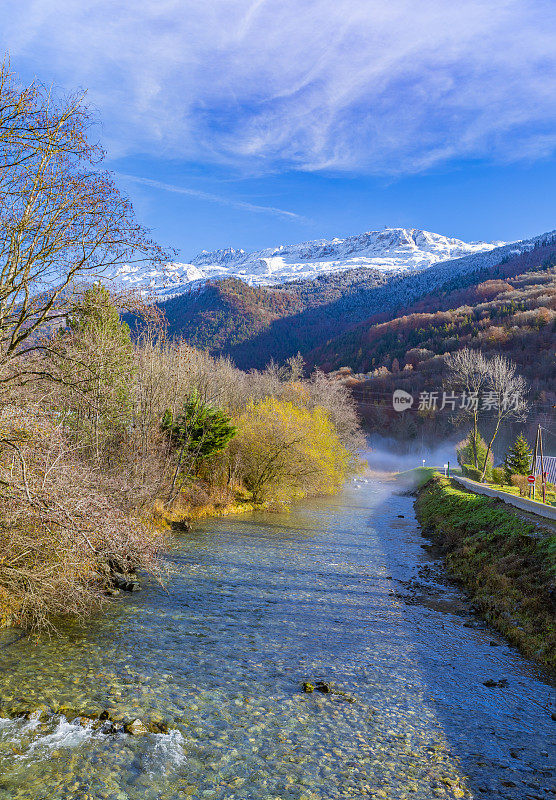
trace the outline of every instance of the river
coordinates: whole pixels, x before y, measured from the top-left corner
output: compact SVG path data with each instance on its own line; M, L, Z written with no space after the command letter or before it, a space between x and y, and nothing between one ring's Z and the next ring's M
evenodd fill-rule
M287 514L255 514L207 520L179 537L169 557L174 572L166 587L146 582L142 592L111 600L105 614L81 628L69 625L57 637L34 643L7 630L0 638L1 700L36 702L88 712L108 707L132 718L158 713L177 728L168 734L109 735L56 715L45 721L0 719L0 800L172 800L180 798L211 800L320 800L326 798L383 798L387 800L446 798L550 798L556 795L554 683L495 634L476 622L459 590L445 580L435 558L423 546L410 498L393 481L357 478L340 495L300 502ZM302 681L329 681L332 693L303 693ZM485 687L488 680L507 680L507 686Z

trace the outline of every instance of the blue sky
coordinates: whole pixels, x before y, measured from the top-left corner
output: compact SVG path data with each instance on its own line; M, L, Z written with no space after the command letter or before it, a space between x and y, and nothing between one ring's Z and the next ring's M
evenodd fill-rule
M100 120L99 131L119 184L133 199L138 215L163 244L176 247L184 261L203 249L231 246L249 249L321 237L342 236L387 226L419 227L465 239L509 240L531 236L556 227L556 2L550 0L250 0L3 0L0 45L24 81L34 77L66 89L87 88L87 99Z

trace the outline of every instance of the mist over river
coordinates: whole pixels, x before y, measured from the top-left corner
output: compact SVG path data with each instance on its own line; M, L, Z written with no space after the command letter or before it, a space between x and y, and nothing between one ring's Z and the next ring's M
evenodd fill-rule
M463 595L444 578L438 563L426 550L413 514L413 498L402 493L399 483L369 475L352 481L340 495L299 502L289 514L258 513L210 520L179 536L170 557L174 572L166 588L147 582L141 592L111 600L105 613L82 628L65 626L60 636L35 643L6 630L0 638L1 700L32 702L84 712L110 708L130 719L158 714L175 727L169 734L109 735L56 715L47 721L0 719L0 800L174 800L191 797L206 800L311 800L367 797L394 800L444 798L550 798L556 795L556 730L553 681L474 618ZM328 681L333 692L302 693L302 682ZM508 682L506 687L484 687L487 680Z

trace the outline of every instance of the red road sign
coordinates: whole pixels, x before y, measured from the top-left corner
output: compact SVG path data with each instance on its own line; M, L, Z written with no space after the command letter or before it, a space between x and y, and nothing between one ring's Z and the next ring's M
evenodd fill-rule
M534 484L536 479L534 475L529 475L527 479L530 484Z

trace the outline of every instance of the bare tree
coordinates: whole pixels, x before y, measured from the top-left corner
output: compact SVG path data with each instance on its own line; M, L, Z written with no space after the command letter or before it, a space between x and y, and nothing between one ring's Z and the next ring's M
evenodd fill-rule
M487 386L489 371L489 366L487 360L480 351L465 348L447 356L446 363L449 370L447 384L451 389L456 389L462 392L462 401L458 410L458 416L471 418L472 424L472 440L474 467L479 468L477 449L477 442L479 434L479 419L481 407L481 397Z
M488 361L488 389L483 398L483 405L493 410L496 416L493 432L487 446L487 450L482 468L481 480L484 481L488 462L488 458L501 425L505 420L513 418L521 419L525 417L528 407L526 400L528 389L527 381L517 373L516 365L506 357L498 355Z
M31 85L23 90L18 89L15 85L9 68L9 64L5 61L0 69L0 145L1 149L0 172L0 181L6 169L21 163L25 160L25 142L37 136L37 127L30 128L30 120L33 115L33 98L35 91Z
M151 262L164 263L169 257L147 235L145 230L135 219L131 203L118 192L109 174L98 169L105 154L98 145L89 141L92 120L81 95L54 100L49 92L37 84L21 89L7 64L0 65L0 366L3 370L2 381L10 380L18 371L13 361L38 348L34 338L43 325L63 319L72 302L72 291L78 281L89 280L124 263Z

